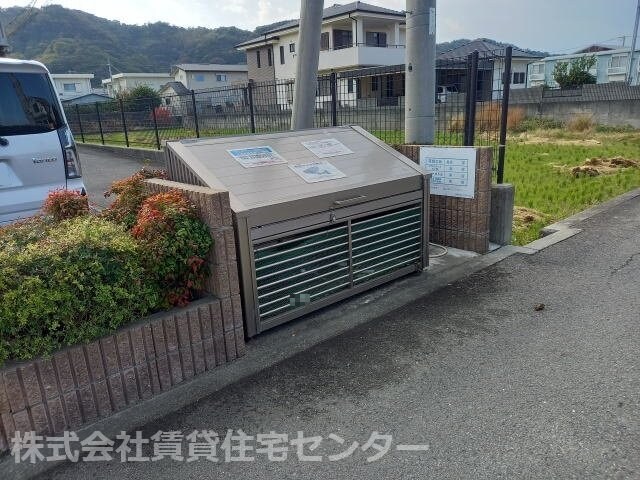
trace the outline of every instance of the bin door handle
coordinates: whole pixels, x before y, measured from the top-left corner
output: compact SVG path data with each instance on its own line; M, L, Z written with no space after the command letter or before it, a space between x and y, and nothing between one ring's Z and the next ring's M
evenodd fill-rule
M362 201L367 198L366 195L359 195L359 196L347 199L334 201L334 204L340 206L349 205L347 204L357 203Z

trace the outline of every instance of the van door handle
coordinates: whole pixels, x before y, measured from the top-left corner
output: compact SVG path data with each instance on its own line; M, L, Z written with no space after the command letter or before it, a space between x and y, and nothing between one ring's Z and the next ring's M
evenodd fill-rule
M338 200L334 201L334 204L340 206L349 205L347 204L357 203L362 201L367 198L366 195L361 195L359 196L342 200Z

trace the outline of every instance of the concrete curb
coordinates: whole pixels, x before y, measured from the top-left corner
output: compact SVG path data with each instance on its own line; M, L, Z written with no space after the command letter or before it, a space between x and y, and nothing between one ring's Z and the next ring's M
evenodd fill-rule
M164 150L147 149L137 148L131 148L109 145L105 145L85 143L78 143L77 147L81 155L83 151L105 153L111 153L115 156L128 158L138 160L142 163L147 162L157 167L164 166L165 162L164 157Z
M542 231L543 237L528 244L523 247L523 253L534 254L550 246L565 240L581 232L583 229L574 228L574 225L600 214L605 213L611 209L636 197L640 196L640 188L639 188L618 196L610 200L580 212L543 228Z

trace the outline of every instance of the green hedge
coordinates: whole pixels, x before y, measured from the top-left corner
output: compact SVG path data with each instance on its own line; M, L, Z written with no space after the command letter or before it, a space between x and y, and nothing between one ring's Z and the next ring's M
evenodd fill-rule
M93 216L84 216L57 223L40 218L0 230L0 364L7 359L26 359L48 354L62 347L92 340L147 313L162 297L156 286L147 286L140 246L122 226Z

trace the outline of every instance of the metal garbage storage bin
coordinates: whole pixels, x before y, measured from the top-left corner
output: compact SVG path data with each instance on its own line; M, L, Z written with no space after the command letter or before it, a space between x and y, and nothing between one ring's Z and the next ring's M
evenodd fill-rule
M260 135L167 142L166 153L170 179L228 191L234 218L246 331L249 337L310 312L427 266L428 258L429 173L357 125Z

